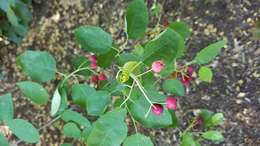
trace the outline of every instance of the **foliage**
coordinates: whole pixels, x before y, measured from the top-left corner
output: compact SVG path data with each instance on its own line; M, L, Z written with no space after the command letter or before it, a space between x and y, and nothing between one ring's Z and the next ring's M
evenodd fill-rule
M71 60L72 70L65 73L59 72L56 67L56 60L49 52L30 50L23 53L17 57L17 63L25 74L30 78L26 81L22 81L17 84L23 95L33 102L31 104L42 105L49 103L49 92L44 87L51 84L56 77L56 87L52 92L50 116L54 117L54 121L62 119L64 124L63 129L64 136L83 142L89 146L118 146L122 144L126 146L140 145L141 146L153 146L152 140L148 137L138 132L137 124L149 128L174 128L180 125L178 117L176 113L177 107L177 101L181 100L180 96L185 96L186 87L191 84L196 76L192 66L198 65L200 68L198 72L200 80L207 82L212 82L213 71L209 68L201 65L205 65L214 59L225 45L225 41L219 41L206 47L196 54L194 59L184 64L178 63L186 50L185 42L191 34L189 27L185 22L177 21L173 22L166 26L157 24L155 28L156 32L152 31L156 37L143 39L148 29L148 8L143 0L133 0L127 8L125 15L125 32L127 36L125 44L113 44L112 37L104 29L94 26L81 26L75 29L75 37L82 49L88 53L73 56ZM188 127L180 132L180 141L182 146L199 146L202 140L210 140L216 142L224 141L221 132L212 129L224 122L224 116L220 113L216 113L206 110L202 110L196 117L194 117ZM0 121L9 127L13 134L23 141L30 143L37 143L39 140L39 132L35 129L33 125L22 119L14 119L11 93L6 95L0 96ZM127 117L131 119L137 133L128 136L128 128L125 120ZM139 39L133 50L126 52L124 50L128 40L134 40ZM204 131L199 134L194 134L192 131L193 127L203 125ZM6 142L2 135L0 139L2 143ZM155 13L160 12L159 8L153 12ZM62 145L72 145L67 142ZM14 124L18 122L20 126ZM24 133L25 130L29 132Z
M32 19L32 15L30 11L31 0L1 0L0 3L0 33L1 35L5 35L11 41L17 44L19 44L22 40L22 39L25 35L29 27L30 23Z

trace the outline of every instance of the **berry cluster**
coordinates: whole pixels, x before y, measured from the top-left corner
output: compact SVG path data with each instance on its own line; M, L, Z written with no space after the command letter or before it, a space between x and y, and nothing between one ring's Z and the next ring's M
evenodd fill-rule
M91 82L95 84L97 84L99 80L100 81L105 81L107 78L105 74L101 72L102 73L100 73L96 75L92 75L91 78ZM97 62L97 57L94 55L90 55L88 58L90 62L90 68L93 69L97 69L97 65L98 67Z

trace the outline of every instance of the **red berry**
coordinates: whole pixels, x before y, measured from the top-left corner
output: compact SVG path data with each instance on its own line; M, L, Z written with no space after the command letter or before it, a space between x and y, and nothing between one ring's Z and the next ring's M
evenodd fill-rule
M160 72L163 70L165 65L163 61L161 60L157 60L158 61L154 61L152 64L152 69L155 73L159 73Z
M187 74L188 72L189 76L192 76L193 72L193 68L192 67L188 67L187 70Z
M170 23L168 19L163 19L163 26L168 27Z
M95 63L91 63L90 66L91 69L96 69L97 68L97 64Z
M152 112L156 115L158 116L162 114L163 110L163 106L159 104L154 104L152 107Z
M98 78L101 82L102 81L106 80L106 77L104 73L100 73L98 76Z
M97 75L93 75L91 78L92 83L94 83L94 84L98 82L99 79Z
M90 57L89 55L89 59L91 63L95 63L96 65L97 61L97 57L95 55L91 55Z
M173 97L170 96L166 98L166 105L168 109L176 110L177 108L177 99Z
M184 86L188 86L190 82L191 78L192 77L188 77L184 76L186 77L180 77L180 80Z
M203 118L201 116L197 116L199 117L196 117L196 121L195 125L202 125L203 123Z

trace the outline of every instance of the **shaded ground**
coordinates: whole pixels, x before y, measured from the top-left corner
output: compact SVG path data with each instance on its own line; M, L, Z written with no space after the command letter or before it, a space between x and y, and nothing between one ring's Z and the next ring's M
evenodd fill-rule
M189 115L195 110L201 108L207 108L213 111L224 112L226 119L224 126L220 128L225 133L225 142L218 145L225 146L256 146L260 145L260 102L260 42L251 40L249 30L260 17L260 2L254 0L182 0L165 0L163 18L167 18L171 20L180 19L186 21L193 29L193 34L191 38L188 42L189 49L186 58L188 60L194 56L196 52L208 44L226 36L229 41L227 48L223 51L218 59L210 65L215 69L213 84L204 84L196 82L197 85L190 88L188 94L180 99L180 108L178 112L179 116L184 116L184 122L183 127L187 123ZM73 29L80 25L98 25L104 28L113 35L114 38L120 36L123 25L123 11L127 4L131 0L76 0L72 1L68 0L58 1L60 0L34 0L34 20L30 31L21 47L18 48L12 45L6 47L2 47L0 51L0 69L2 72L0 78L0 94L5 93L13 88L15 82L26 79L18 70L15 64L15 56L28 48L43 50L47 50L53 54L59 62L58 67L61 70L69 67L65 65L68 61L71 55L80 53L78 46L74 43ZM49 107L42 107L34 106L22 97L19 92L14 92L13 96L15 101L16 111L17 116L25 118L40 126L50 120L48 115ZM145 131L147 135L151 135L157 146L174 146L178 143L175 129L167 129L155 130L147 129ZM42 131L41 141L38 145L44 146L57 145L63 141L58 130L52 127ZM48 86L49 91L53 91L52 87Z

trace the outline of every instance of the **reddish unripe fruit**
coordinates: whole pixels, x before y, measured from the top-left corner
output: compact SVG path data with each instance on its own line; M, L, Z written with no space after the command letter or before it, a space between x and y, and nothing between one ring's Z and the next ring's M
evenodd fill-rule
M97 63L91 63L90 66L91 69L96 69L97 67Z
M192 76L193 72L193 68L192 67L188 67L187 70L188 75L191 76Z
M97 83L99 79L97 75L93 75L91 78L91 82L95 84L96 83Z
M90 57L89 55L89 59L91 63L95 63L96 65L97 61L97 57L95 55L91 55Z
M168 19L163 19L163 26L168 27L170 23Z
M180 81L181 81L183 85L188 86L189 85L191 80L192 80L192 77L188 76L182 76L184 77L180 77Z
M162 114L163 110L163 106L159 104L154 104L152 107L152 112L156 115L158 116Z
M154 61L152 64L152 71L156 73L158 73L162 71L164 69L165 65L163 61L161 60L156 60L158 61Z
M197 116L199 117L196 117L196 121L195 125L202 125L203 123L203 118L201 116Z
M176 110L177 108L177 99L173 97L170 97L170 96L166 98L166 105L168 109Z
M100 73L98 76L98 78L101 82L102 81L106 80L106 77L104 73Z

